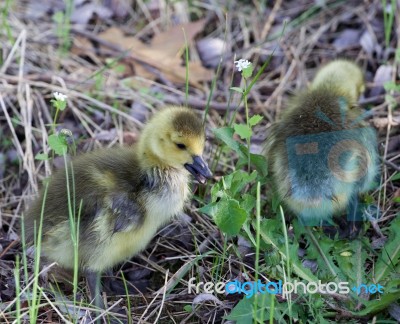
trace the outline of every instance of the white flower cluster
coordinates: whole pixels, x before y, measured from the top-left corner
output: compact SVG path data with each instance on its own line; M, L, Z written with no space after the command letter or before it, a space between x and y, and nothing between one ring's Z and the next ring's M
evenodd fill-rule
M237 60L239 61L234 61L234 62L236 65L236 67L240 73L243 69L244 69L248 68L252 63L250 61L242 59Z
M53 94L54 98L58 101L65 101L67 98L67 96L59 92L54 92Z

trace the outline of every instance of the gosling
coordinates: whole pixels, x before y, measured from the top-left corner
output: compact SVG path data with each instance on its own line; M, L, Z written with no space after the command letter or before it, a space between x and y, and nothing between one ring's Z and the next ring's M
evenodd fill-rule
M357 213L358 195L370 189L378 172L377 138L374 131L363 122L363 116L357 104L359 96L364 90L363 72L356 64L346 60L336 60L321 68L315 77L309 89L293 97L281 120L273 125L267 141L266 156L269 162L273 182L278 196L287 208L300 218L304 225L312 226L331 223L332 216L348 211L348 220L352 221Z
M42 256L68 269L74 269L74 246L71 237L70 213L75 220L79 220L79 234L78 257L79 269L86 276L91 297L100 308L105 306L99 298L100 286L100 275L104 271L142 251L160 228L181 212L189 196L189 172L202 184L213 175L202 157L205 141L205 132L200 118L190 108L178 107L168 107L155 114L145 127L138 143L130 148L103 149L84 154L74 159L67 169L70 195L70 204L68 199L66 169L55 171L49 182L47 191L43 189L39 197L32 205L25 216L24 223L27 240L32 243L38 230L43 205L42 237L41 248Z

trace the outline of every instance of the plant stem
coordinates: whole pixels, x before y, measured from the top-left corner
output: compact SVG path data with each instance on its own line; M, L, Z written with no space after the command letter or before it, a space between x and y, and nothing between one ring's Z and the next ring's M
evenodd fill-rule
M247 98L247 93L248 95L247 88L247 81L245 78L245 87L243 95L245 105L246 121L247 128L250 129L249 118L249 112ZM248 138L246 138L248 152L248 170L249 174L251 172L250 159L250 137Z

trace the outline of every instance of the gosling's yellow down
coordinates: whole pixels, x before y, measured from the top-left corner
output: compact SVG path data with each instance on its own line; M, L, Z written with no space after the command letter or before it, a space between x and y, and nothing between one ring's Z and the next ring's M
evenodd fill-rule
M359 194L369 190L378 172L377 142L375 132L363 122L363 114L356 104L360 94L364 89L363 73L355 63L345 60L336 60L321 68L316 75L309 89L294 96L290 102L280 121L274 124L268 137L266 153L272 175L272 179L278 195L285 205L307 225L317 225L333 216L344 212L354 206L352 202L357 201Z
M205 132L201 120L192 110L182 107L168 107L156 113L144 128L138 143L132 147L102 149L79 156L72 161L72 166L68 167L70 191L73 217L77 220L79 215L79 244L78 251L79 269L86 274L93 299L95 294L95 284L103 271L132 256L143 250L158 230L182 210L189 196L189 172L202 184L212 175L202 156L205 143ZM27 240L31 242L38 231L41 212L43 205L42 242L41 250L44 257L68 269L74 269L74 249L71 237L71 228L66 176L66 169L55 171L49 182L46 198L44 189L28 211L24 219Z

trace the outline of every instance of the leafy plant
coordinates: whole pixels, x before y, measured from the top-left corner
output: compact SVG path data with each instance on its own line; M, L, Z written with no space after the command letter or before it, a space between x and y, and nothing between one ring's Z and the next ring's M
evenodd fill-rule
M75 154L76 147L74 141L72 132L67 129L63 129L57 133L56 130L56 124L58 116L60 111L65 111L67 103L66 100L67 96L57 92L55 92L54 97L51 101L52 105L56 109L55 116L53 122L51 126L52 134L48 136L48 146L52 149L53 153L57 155L62 156L66 154L70 147L71 153ZM48 160L49 158L48 153L38 153L35 157L36 160Z
M59 11L53 14L53 19L56 24L56 33L60 41L61 45L60 50L61 54L66 55L71 45L70 34L71 25L70 22L74 1L72 0L68 0L64 2L66 5L65 12Z
M398 246L400 226L399 219L393 220L387 234L387 243L379 252L372 249L367 236L352 241L333 239L321 231L305 228L295 219L291 221L293 231L289 234L282 207L272 194L260 200L260 192L265 193L265 185L269 183L267 164L264 156L250 153L250 142L254 128L263 118L257 115L249 116L247 112L247 95L253 82L247 87L251 74L246 73L244 88L235 87L230 89L242 94L246 111L246 123L225 126L214 131L216 138L225 146L224 154L236 154L238 159L233 172L223 176L211 189L211 202L200 210L211 216L219 228L227 238L238 235L250 241L256 250L253 282L257 282L261 268L265 277L290 284L299 283L305 285L317 283L333 286L347 285L348 290L338 297L327 291L318 291L312 294L307 291L287 292L280 293L285 301L278 301L275 294L258 293L250 298L244 297L233 309L231 314L225 318L239 323L263 323L268 319L272 322L285 323L295 321L318 323L327 323L340 311L355 317L371 316L384 309L400 297L400 250ZM391 83L388 88L397 91L397 85ZM379 285L384 288L378 290Z

